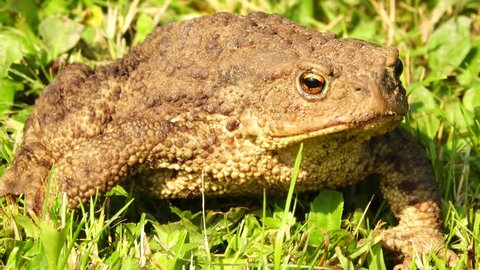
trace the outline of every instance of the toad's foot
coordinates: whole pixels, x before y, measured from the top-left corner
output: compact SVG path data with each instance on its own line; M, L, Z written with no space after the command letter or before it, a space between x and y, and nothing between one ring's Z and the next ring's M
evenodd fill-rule
M375 139L375 155L377 159L375 170L381 177L380 187L384 198L390 205L392 211L399 220L399 226L383 232L383 247L401 253L404 257L403 269L409 269L409 263L415 258L415 254L428 255L431 251L446 259L448 265L452 265L458 258L453 252L446 250L441 231L442 225L440 206L440 198L433 172L421 148L407 132L397 130L389 134Z
M403 260L402 264L396 265L394 269L410 269L413 260L420 260L424 257L433 252L439 257L444 259L447 266L454 266L458 260L458 256L453 251L446 249L442 235L438 231L433 229L430 227L426 227L399 225L397 227L383 231L380 234L382 238L382 246L387 249L403 254Z

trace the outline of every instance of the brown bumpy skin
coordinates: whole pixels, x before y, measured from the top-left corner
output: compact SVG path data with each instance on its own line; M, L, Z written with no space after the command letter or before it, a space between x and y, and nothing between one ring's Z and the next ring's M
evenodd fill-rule
M334 35L305 28L277 15L254 13L242 18L225 12L211 17L203 17L157 28L143 43L115 63L92 70L80 63L65 67L38 99L25 127L23 144L13 163L0 182L0 195L24 193L30 207L38 212L44 200L48 174L53 165L58 190L68 195L70 206L74 207L97 192L105 192L121 181L134 181L139 190L164 198L186 198L200 195L203 176L206 195L215 196L239 195L261 195L263 188L272 193L285 192L288 188L294 162L300 143L304 144L303 161L297 184L298 191L307 191L344 186L361 180L371 174L380 174L382 191L400 222L398 226L383 233L383 246L402 253L408 263L414 251L425 252L444 248L440 227L439 199L434 177L421 149L404 131L394 130L408 110L405 92L399 78L402 69L397 50L354 39L337 39Z
M395 251L399 251L406 256L403 267L410 270L409 264L414 254L421 255L422 251L435 251L446 258L449 263L453 265L458 259L455 253L447 249L439 242L442 238L441 229L440 197L437 189L433 172L431 167L423 155L423 151L418 143L405 131L398 129L390 133L373 139L369 142L375 161L375 167L374 171L380 175L382 179L380 185L384 198L391 206L392 211L399 220L399 225L394 228L382 232L383 246Z

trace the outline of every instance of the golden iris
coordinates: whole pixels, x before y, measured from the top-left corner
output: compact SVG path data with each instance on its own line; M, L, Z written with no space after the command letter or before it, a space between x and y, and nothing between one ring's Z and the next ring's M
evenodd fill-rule
M304 92L311 95L315 95L320 93L324 90L326 85L326 81L324 77L318 74L308 71L303 73L302 73L300 77L299 78L299 82L300 86Z

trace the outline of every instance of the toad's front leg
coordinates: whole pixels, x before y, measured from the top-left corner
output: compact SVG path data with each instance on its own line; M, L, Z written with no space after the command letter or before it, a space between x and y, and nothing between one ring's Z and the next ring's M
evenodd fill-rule
M428 161L424 156L424 152L417 142L405 131L398 129L386 135L373 138L371 142L372 152L375 158L375 170L381 177L381 190L385 199L389 203L394 214L399 220L398 226L382 232L382 245L388 249L402 253L405 261L401 267L407 269L415 254L427 254L433 251L444 257L450 266L459 258L451 251L446 249L441 231L442 225L440 207L440 199L432 169Z
M70 207L77 207L79 202L87 200L97 192L104 193L127 177L130 171L140 164L150 165L152 157L159 158L160 152L166 150L161 146L169 131L175 131L174 125L140 119L119 121L100 135L85 141L76 146L55 164L55 171L61 192L67 193Z
M13 165L5 175L0 183L0 194L16 194L25 193L28 207L38 214L40 213L46 196L54 197L58 191L67 194L70 207L77 207L80 201L86 201L98 191L102 193L110 189L116 184L126 177L130 169L141 163L148 163L152 155L158 155L163 141L171 130L176 131L173 125L139 119L128 120L119 120L106 129L103 133L91 138L87 138L76 144L54 162L53 181L50 186L50 190L46 194L47 184L47 177L51 164L37 162L34 153L38 154L41 149L25 150L33 147L25 147L17 157Z

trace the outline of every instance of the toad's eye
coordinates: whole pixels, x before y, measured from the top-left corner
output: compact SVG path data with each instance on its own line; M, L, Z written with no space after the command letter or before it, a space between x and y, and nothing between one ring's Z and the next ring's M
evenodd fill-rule
M311 71L306 71L301 74L298 79L298 84L302 91L307 94L310 95L317 95L322 94L326 87L326 82L325 78L321 75L318 74Z
M396 62L395 66L394 71L396 77L399 78L403 71L403 64L401 60L400 59Z

